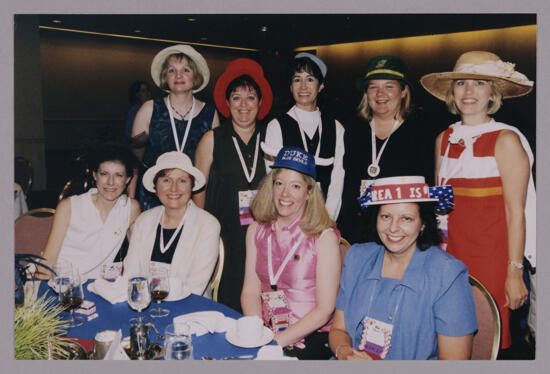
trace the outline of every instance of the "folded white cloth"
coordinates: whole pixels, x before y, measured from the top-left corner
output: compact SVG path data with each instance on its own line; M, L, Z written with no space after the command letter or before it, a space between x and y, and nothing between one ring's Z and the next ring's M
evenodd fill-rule
M97 294L112 304L123 302L127 300L128 286L128 282L126 278L120 276L113 282L112 282L99 278L93 282L88 285L87 290Z
M173 322L176 332L184 332L188 325L189 328L188 333L200 336L207 333L224 332L231 328L236 324L236 320L232 318L224 316L221 312L213 311L203 311L192 313L184 314L173 318Z
M163 301L176 301L181 300L185 298L190 295L189 290L185 289L183 285L183 280L177 277L170 277L169 280L170 289L167 298Z
M114 339L107 352L103 360L130 360L124 349L121 344L121 340L122 334L120 328L116 333Z
M257 355L256 360L297 360L297 357L289 357L284 355L281 345L267 345L262 347L258 351Z

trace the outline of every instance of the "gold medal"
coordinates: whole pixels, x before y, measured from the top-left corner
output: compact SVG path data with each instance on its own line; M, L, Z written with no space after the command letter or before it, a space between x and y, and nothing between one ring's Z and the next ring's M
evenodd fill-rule
M370 164L367 170L369 176L374 178L374 177L378 176L380 172L380 168L379 166L374 164Z

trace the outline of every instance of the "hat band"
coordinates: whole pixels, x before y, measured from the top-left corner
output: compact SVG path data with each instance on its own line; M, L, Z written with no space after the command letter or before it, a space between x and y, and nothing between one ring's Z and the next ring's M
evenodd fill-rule
M366 74L366 78L374 74L382 74L386 73L387 74L391 74L396 75L402 78L404 78L404 74L394 70L388 69L378 69L370 71Z
M523 85L533 86L533 82L528 79L525 75L519 72L515 71L515 64L501 61L488 61L480 64L463 63L455 66L453 73L474 74L489 76L493 76L497 78L507 79Z

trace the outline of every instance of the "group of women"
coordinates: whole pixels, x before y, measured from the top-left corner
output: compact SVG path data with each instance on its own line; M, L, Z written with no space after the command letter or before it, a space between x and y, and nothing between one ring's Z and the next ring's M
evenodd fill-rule
M308 359L468 359L477 325L468 273L479 279L493 294L501 312L503 324L502 349L510 347L509 310L520 308L529 296L522 277L524 255L534 266L534 190L531 174L532 154L523 135L513 127L493 121L489 116L497 111L503 99L530 93L533 83L493 53L477 51L462 54L452 72L428 74L420 81L427 91L447 103L450 111L462 118L438 136L411 107L411 88L403 61L393 56L377 56L369 61L366 75L356 83L363 95L355 121L345 126L318 108L318 95L324 89L328 66L317 56L303 52L296 55L289 69L289 86L295 105L266 125L262 121L271 109L273 93L260 64L244 57L231 62L215 84L214 97L217 110L192 96L208 84L210 73L205 59L189 45L174 45L157 53L150 68L154 82L169 95L143 103L137 114L132 129L135 151L147 168L137 191L140 204L123 194L135 167L127 149L103 147L91 165L97 188L59 203L44 257L49 265L64 257L77 264L87 278L99 277L115 257L126 234L130 242L122 267L124 275L148 271L151 263L169 268L170 276L180 279L187 291L209 297L208 284L216 263L220 236L226 251L218 300L246 315L260 315L288 356ZM439 248L442 238L438 224L449 231L447 253ZM354 244L342 260L340 246L342 237ZM219 125L218 112L228 120Z

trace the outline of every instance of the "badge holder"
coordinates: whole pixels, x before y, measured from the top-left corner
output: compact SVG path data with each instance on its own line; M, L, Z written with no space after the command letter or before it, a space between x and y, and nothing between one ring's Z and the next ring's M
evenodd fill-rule
M391 340L393 325L385 323L369 317L366 317L363 321L363 331L358 349L367 352L374 360L384 360L389 350Z
M264 320L269 321L273 332L276 333L287 328L290 324L291 311L286 296L282 290L267 292L263 292L261 296L263 304L267 307L264 310Z
M250 224L254 221L250 208L251 203L255 196L256 196L257 190L249 190L245 191L238 191L239 211L239 217L241 226L246 226Z

